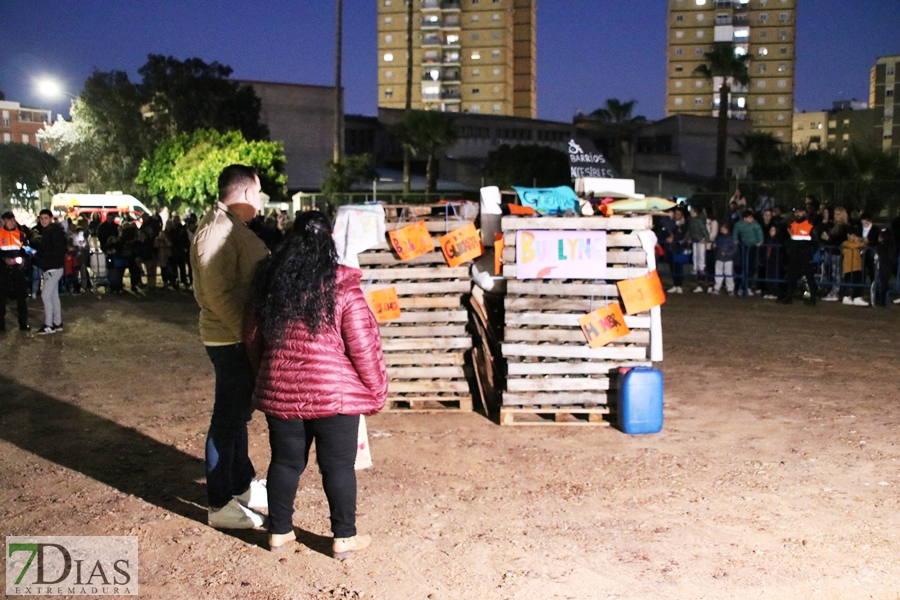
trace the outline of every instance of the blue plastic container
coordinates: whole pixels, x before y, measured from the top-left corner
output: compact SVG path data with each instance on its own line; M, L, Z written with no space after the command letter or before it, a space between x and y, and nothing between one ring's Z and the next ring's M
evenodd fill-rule
M629 434L640 434L657 433L662 429L663 421L663 379L660 371L649 367L637 367L630 369L620 369L619 373L618 398L618 425L623 432Z

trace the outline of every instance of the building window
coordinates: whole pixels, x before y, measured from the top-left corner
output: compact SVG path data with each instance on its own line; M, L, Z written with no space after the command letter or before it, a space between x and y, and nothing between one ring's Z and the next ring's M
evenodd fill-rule
M681 30L677 31L676 30L675 35L676 39L682 39L683 37L683 31L679 31Z
M695 82L695 86L696 88L700 88L703 87L703 83L705 83L701 80L696 80Z
M494 13L493 15L492 13L492 20L495 21L500 21L500 16L498 13Z
M501 54L500 50L493 50L492 53L492 57L496 58L500 57L500 53Z
M4 133L3 136L4 139L4 143L10 143L11 141L11 137L10 133Z
M704 20L704 16L701 12L701 14L697 14L697 20L698 22L702 22Z
M777 85L778 85L779 88L785 88L787 87L787 83L786 80L782 80L779 80Z
M894 93L894 90L892 89L886 89L885 92L885 96L888 98L893 97Z
M759 21L763 23L767 22L768 17L767 14L768 13L763 13L759 15Z
M682 98L678 97L673 100L673 104L677 106L678 106L682 105Z
M777 120L779 121L783 121L785 120L785 116L784 114L780 114L777 116Z
M387 62L391 62L395 59L393 53L385 53L384 56L384 61Z
M760 105L764 105L765 103L765 98L763 97L758 97L757 100L757 104Z
M386 71L385 73L385 77L388 78L392 78L393 76L393 75L392 71Z
M758 65L758 72L761 73L765 73L766 71L766 64L763 63Z
M695 50L695 54L698 55L703 55L704 53L704 51L702 47L697 47Z
M385 35L385 42L388 43L392 42L392 35L388 34L389 35Z
M675 51L675 55L680 56L683 54L683 49L681 48L676 48Z
M471 92L474 96L474 94L479 94L480 92L480 88L472 88Z
M477 113L481 112L481 109L480 104L475 104L471 106L471 111Z
M674 83L674 87L677 88L682 88L683 83L681 82L683 81L677 81Z
M762 38L767 38L767 31L764 30L760 32L759 37Z
M683 22L683 15L676 15L676 22Z
M477 77L480 76L480 70L478 69L473 69L472 71L472 75L473 77Z
M703 99L698 97L695 97L694 102L694 104L698 106L703 104Z
M740 29L735 29L733 34L736 39L744 39L749 37L749 28L738 28Z
M786 69L786 64L784 63L779 63L777 68L778 72L784 72L788 69Z
M702 30L698 30L696 33L696 37L699 39L704 37L704 33L706 33Z
M779 18L781 22L787 22L788 20L788 13L780 13Z
M885 72L886 76L893 76L895 73L895 66L893 65L887 65L886 68Z
M387 24L391 24L392 22L392 17L388 16L384 18L384 23Z
M29 135L27 134L23 134L22 137L22 143L25 144L29 144Z
M698 6L702 6L706 4L706 0L695 0L695 4Z
M674 69L677 72L683 72L683 66L679 65L677 66L675 66Z
M779 97L778 100L778 104L782 105L786 104L786 98L784 97Z
M385 99L386 98L392 98L393 94L393 90L391 89L386 89L384 92Z
M471 17L472 22L478 22L480 19L479 15L472 15L472 19Z
M787 30L783 29L779 30L779 39L782 40L786 40L788 36L788 34Z
M501 111L501 105L497 103L495 103L494 105L493 103L492 109L494 112L498 112Z
M780 54L787 54L787 47L782 46L779 49Z
M758 50L758 55L762 56L766 56L768 53L768 51L766 47L760 47Z
M760 88L766 88L766 81L764 80L760 80L758 81L757 82L757 87Z
M495 76L500 75L500 68L494 68L492 72L493 76L494 74Z
M479 33L475 32L477 33L472 33L471 38L474 41L476 41L480 39L480 37Z
M492 39L496 40L500 40L502 36L503 35L499 32L493 32L492 35Z
M492 91L495 93L499 93L500 91L500 86L495 86L497 85L493 86Z
M473 51L471 54L471 58L474 60L478 60L482 57L480 57L480 52L478 51Z
M384 0L384 6L391 6L392 4L392 0Z

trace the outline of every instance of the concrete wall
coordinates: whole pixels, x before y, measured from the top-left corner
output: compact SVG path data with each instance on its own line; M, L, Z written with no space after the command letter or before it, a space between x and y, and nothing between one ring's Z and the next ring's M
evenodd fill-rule
M318 190L326 175L325 163L332 159L334 116L334 87L249 81L242 81L253 87L256 94L262 101L261 119L269 128L271 141L281 141L285 147L287 184L290 192Z

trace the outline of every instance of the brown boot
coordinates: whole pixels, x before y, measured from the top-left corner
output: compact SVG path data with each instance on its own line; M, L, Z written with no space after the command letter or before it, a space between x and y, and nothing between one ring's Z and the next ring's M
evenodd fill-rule
M348 538L335 538L333 544L333 555L335 559L343 560L347 558L354 552L362 550L368 547L371 542L371 537L367 535L358 535Z
M295 532L293 530L285 534L270 534L268 538L269 549L273 552L278 552L284 549L292 542L296 540Z

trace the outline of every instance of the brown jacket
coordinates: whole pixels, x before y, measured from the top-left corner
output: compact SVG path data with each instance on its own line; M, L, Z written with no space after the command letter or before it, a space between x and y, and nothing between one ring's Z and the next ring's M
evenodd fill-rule
M200 307L199 327L201 339L205 345L224 345L240 343L245 306L257 263L269 254L266 246L238 217L230 213L224 204L217 203L217 207L204 215L199 224L191 247L190 258L192 268L194 296Z

